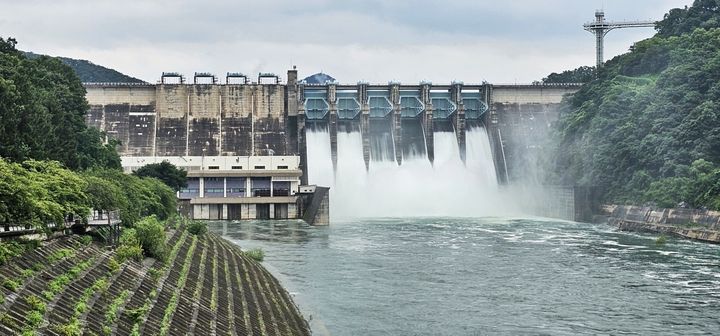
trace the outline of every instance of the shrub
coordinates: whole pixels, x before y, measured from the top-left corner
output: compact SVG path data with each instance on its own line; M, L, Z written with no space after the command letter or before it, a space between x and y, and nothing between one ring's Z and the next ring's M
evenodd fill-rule
M149 307L150 302L148 298L143 306L138 307L133 309L127 309L126 308L125 313L132 321L136 323L141 322L144 315L149 311L150 305Z
M11 279L5 279L2 284L5 288L10 290L13 291L18 290L16 289L20 287L20 283L18 281Z
M65 248L57 251L52 254L48 257L48 262L53 263L62 259L75 255L75 251L69 248Z
M111 257L108 262L108 266L110 270L111 273L114 273L118 271L120 267L120 263L117 261L115 257Z
M92 237L88 235L83 235L85 236L81 236L80 240L83 245L89 245L92 241Z
M667 237L664 235L662 235L658 237L655 242L656 245L665 245L667 241Z
M26 324L32 328L34 328L38 326L42 323L43 319L43 315L38 311L34 310L29 312L26 316Z
M149 216L144 218L135 224L135 229L138 240L145 254L150 257L153 257L164 262L167 256L167 250L165 242L165 234L164 225L158 220L156 216Z
M189 222L187 229L191 234L195 235L200 236L204 235L207 231L207 225L205 222L201 221L194 220Z
M8 242L0 242L0 265L4 264L8 260L23 253L24 249L23 245L20 244L14 241Z
M73 317L68 324L63 325L55 326L55 331L64 336L78 336L82 335L82 329L80 321L77 318Z
M21 276L26 279L31 277L35 275L36 271L34 269L30 268L31 269L25 269L21 271Z
M122 231L120 238L120 244L116 251L117 261L121 263L126 260L130 259L138 261L142 260L142 249L139 240L138 241L136 230L131 228L127 228Z
M148 273L153 280L153 281L157 282L157 281L163 273L162 269L158 269L152 268L148 270Z
M44 314L46 310L46 306L44 302L38 296L34 295L29 295L25 300L26 302L32 309Z
M259 248L255 248L250 250L244 251L244 254L254 260L261 262L264 260L265 255L263 250Z

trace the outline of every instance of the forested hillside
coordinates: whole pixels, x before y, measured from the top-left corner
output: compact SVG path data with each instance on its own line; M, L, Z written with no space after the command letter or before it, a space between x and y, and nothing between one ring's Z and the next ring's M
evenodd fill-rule
M698 0L689 8L672 10L657 26L658 32L655 37L637 43L630 52L607 62L599 72L597 79L587 84L576 94L566 99L557 129L556 148L553 165L555 182L598 186L605 202L653 202L661 206L674 206L683 201L694 207L706 206L720 210L720 28L720 0Z
M73 70L55 58L44 56L33 59L26 58L23 53L15 49L16 40L0 38L0 157L18 162L29 159L58 161L72 169L84 169L97 166L119 168L120 161L113 144L103 144L101 134L97 129L87 127L84 118L88 107L85 97L85 89Z
M73 69L73 70L83 83L100 83L109 82L132 83L145 83L142 80L126 75L115 70L98 65L86 60L63 57L54 57ZM32 59L38 58L45 55L41 55L30 52L23 52L26 57Z

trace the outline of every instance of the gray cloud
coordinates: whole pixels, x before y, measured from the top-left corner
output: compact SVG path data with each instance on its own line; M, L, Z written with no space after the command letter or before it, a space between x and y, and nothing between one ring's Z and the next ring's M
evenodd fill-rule
M595 8L604 4L609 19L660 18L668 9L689 4L692 0L621 0L589 1L565 0L516 0L509 2L470 0L441 1L419 0L314 0L300 1L278 0L254 1L112 1L42 0L14 1L0 0L0 34L17 37L21 48L39 52L87 59L153 81L161 71L177 70L189 73L193 71L267 71L282 72L293 64L308 72L323 70L346 82L399 80L410 82L426 79L439 82L457 79L473 82L484 80L511 82L538 79L550 72L593 63L593 38L580 27L583 22L591 20ZM611 56L625 51L633 41L651 36L653 30L614 31L608 38L607 54Z

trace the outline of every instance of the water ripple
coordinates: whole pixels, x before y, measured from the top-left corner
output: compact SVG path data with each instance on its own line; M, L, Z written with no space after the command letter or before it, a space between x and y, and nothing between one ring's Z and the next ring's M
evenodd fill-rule
M556 335L634 334L673 335L713 334L720 330L720 247L672 238L663 245L656 245L656 235L618 232L607 226L538 219L506 218L376 218L335 223L330 228L311 228L299 222L274 223L270 222L211 223L211 230L224 234L242 247L262 247L266 252L266 263L293 294L303 310L313 315L311 324L318 334L349 335L513 335L521 334Z

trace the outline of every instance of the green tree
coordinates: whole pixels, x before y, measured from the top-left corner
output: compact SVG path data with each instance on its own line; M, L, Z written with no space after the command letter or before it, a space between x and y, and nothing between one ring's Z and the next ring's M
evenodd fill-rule
M25 225L38 228L44 228L47 223L62 223L67 215L85 216L89 213L90 203L85 193L86 182L77 174L62 167L58 162L50 161L27 161L22 164L11 163L0 159L0 225Z
M125 193L118 184L113 181L90 175L86 175L84 178L86 182L86 187L85 191L90 201L92 208L96 210L109 211L128 208L128 201Z
M177 201L174 191L162 182L154 178L141 178L137 176L125 174L121 171L116 169L92 169L87 172L87 175L98 177L107 181L114 183L123 191L126 202L121 203L120 209L120 216L124 225L128 226L132 226L142 218L146 216L156 215L163 220L168 218L176 212Z
M592 81L595 77L595 67L585 66L581 66L581 67L571 70L564 71L560 73L552 73L546 77L542 79L542 83L586 83Z
M179 169L174 165L167 161L162 161L164 162L150 164L143 166L133 173L140 177L153 177L159 179L174 190L178 191L182 188L187 186L187 173L185 170Z

